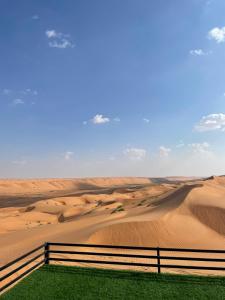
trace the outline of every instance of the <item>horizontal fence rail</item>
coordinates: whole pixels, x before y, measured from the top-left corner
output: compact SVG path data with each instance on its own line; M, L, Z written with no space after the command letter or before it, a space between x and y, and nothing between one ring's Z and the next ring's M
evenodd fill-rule
M149 268L148 271L157 271L157 273L161 273L163 269L185 269L194 270L217 271L225 271L225 250L191 249L157 247L116 246L107 245L72 243L65 243L47 242L21 256L5 265L0 267L0 284L7 280L7 282L2 286L0 286L0 292L4 290L31 272L44 264L48 264L52 262L62 262L79 263L103 265L112 265L138 267L142 267ZM203 265L192 265L191 262L199 262ZM126 250L133 253L122 253L121 250ZM175 262L187 262L187 264L178 264ZM199 257L192 257L191 254L200 255ZM210 263L214 265L204 265L202 263ZM15 278L9 279L12 275L17 275ZM168 255L168 252L175 252L174 254ZM130 259L133 261L126 261L122 259ZM204 256L215 255L212 257L206 257ZM105 260L105 258L109 258L111 260ZM84 247L86 251L82 251ZM23 260L28 258L28 260L24 261ZM96 251L97 248L100 252ZM33 257L29 257L33 254ZM5 273L1 275L3 271Z
M192 249L173 248L157 247L146 247L124 246L103 245L93 244L88 244L56 243L48 243L48 262L52 261L63 262L69 262L93 264L117 265L136 266L156 268L158 273L161 273L161 268L172 269L185 269L219 271L225 271L225 250ZM131 254L118 253L89 251L75 251L55 249L55 247L66 247L94 249L98 248L101 249L132 250L140 252L141 251L151 251L155 252L155 255ZM165 255L165 252L175 252L180 254L185 253L191 254L191 253L206 254L224 254L223 258L207 257L198 257L184 256L170 255L172 256ZM167 263L164 261L178 261L199 262L203 262L220 263L220 266L210 266L184 265ZM110 260L94 259L88 259L89 256L105 257L118 258L130 258L145 259L146 261L145 263L141 262L130 262ZM81 255L83 258L64 258L51 256L55 254L74 255Z
M45 244L44 244L28 252L14 260L1 267L0 268L0 292L4 291L7 288L21 279L35 269L39 267L45 263ZM29 257L33 254L35 254L36 255L30 258ZM14 274L14 278L9 278ZM29 259L25 261L24 261L27 257ZM37 252L41 252L39 253L37 255ZM3 271L5 273L2 275Z
M158 248L160 251L164 251L183 252L190 252L209 253L220 253L224 254L225 252L225 250L215 250L199 249L195 249L175 248L155 247L147 247L131 246L127 246L107 245L96 244L68 243L60 243L48 242L47 244L50 246L66 246L71 247L69 246L76 247L95 248L121 249L130 250L155 250L155 252Z

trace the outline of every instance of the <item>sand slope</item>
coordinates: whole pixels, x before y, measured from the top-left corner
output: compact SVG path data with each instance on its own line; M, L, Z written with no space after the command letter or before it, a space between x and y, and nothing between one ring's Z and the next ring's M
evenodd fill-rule
M161 246L166 247L213 248L225 248L225 193L225 180L219 179L219 186L217 180L207 181L194 185L186 185L178 189L168 196L157 201L153 204L160 209L161 213L164 209L164 213L152 219L152 214L149 212L149 220L141 221L143 220L128 220L127 223L112 225L101 230L95 233L90 237L89 241L94 243L119 244L129 244Z
M72 179L62 180L58 179L18 181L0 180L0 237L1 249L0 262L4 263L33 247L45 241L83 242L108 244L158 246L171 247L210 248L225 248L225 177L213 177L207 180L196 180L192 179L178 180L179 178L158 181L147 178L111 178L81 179Z

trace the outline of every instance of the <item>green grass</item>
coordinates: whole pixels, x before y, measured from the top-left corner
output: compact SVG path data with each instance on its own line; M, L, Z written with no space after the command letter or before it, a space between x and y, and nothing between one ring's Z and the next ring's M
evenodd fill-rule
M225 299L225 277L204 277L192 276L172 275L149 273L93 269L59 266L44 266L27 277L14 287L0 297L3 300L41 300L52 299L56 300L61 299L71 300L76 299L96 299L101 300L105 299L109 300L114 299L142 299L196 299Z

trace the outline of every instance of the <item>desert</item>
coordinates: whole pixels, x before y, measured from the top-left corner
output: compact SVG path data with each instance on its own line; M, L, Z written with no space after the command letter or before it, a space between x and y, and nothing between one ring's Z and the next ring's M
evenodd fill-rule
M0 263L4 264L36 246L47 241L70 242L117 245L151 246L210 249L224 249L225 223L225 177L221 176L215 177L206 178L185 178L180 177L164 178L100 178L76 179L0 180L0 240L1 248Z

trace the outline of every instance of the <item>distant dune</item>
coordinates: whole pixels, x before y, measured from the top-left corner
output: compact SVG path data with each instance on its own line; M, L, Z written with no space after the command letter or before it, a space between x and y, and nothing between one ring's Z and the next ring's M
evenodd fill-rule
M0 240L1 246L0 263L4 263L45 241L75 242L82 242L124 245L134 245L203 248L225 248L225 177L211 177L207 179L179 177L159 178L110 178L23 180L0 180Z

